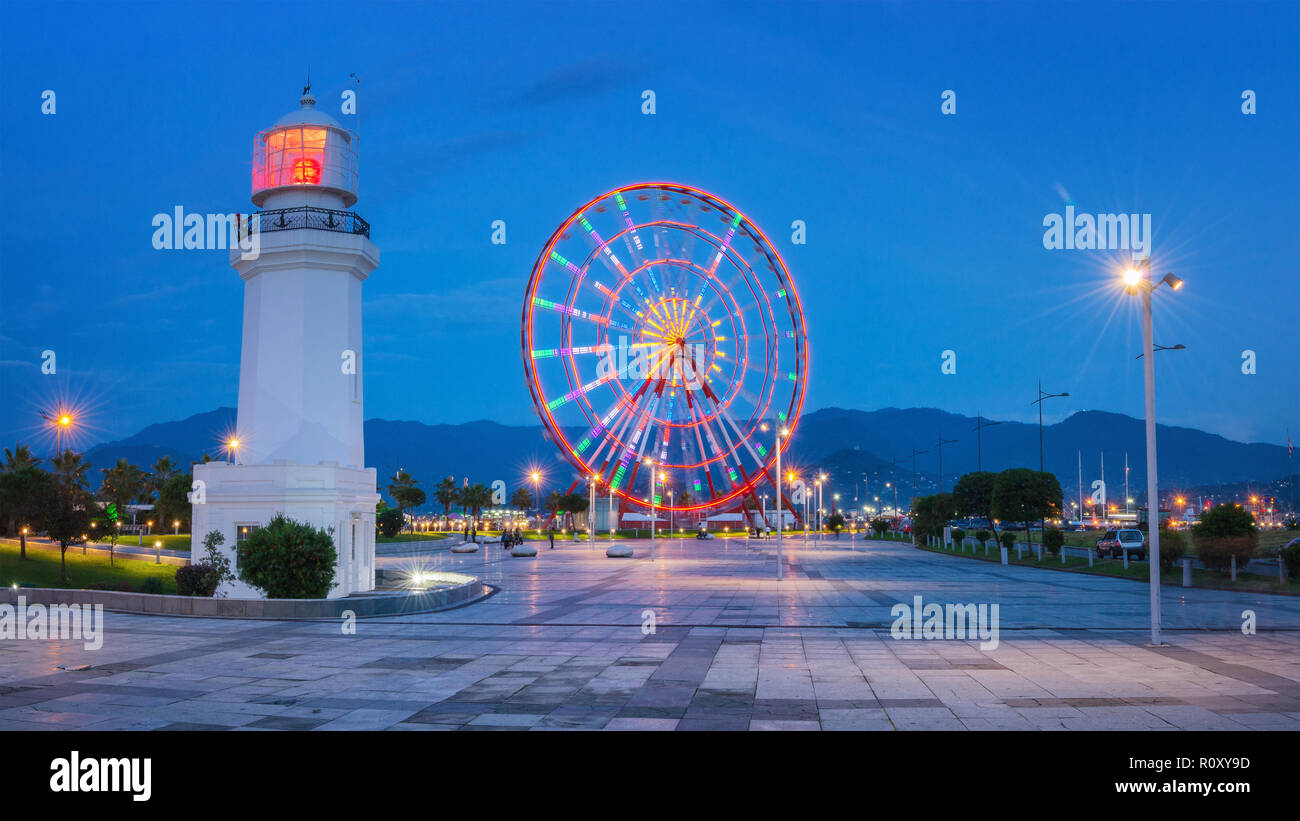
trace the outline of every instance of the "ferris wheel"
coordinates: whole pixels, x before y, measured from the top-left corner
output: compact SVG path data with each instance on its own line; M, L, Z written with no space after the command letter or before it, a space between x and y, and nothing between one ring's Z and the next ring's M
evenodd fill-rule
M709 193L679 184L646 182L613 190L583 205L559 226L540 253L533 268L523 308L521 335L524 367L536 409L547 433L577 470L575 485L592 480L630 505L682 511L740 507L774 479L776 426L793 432L802 407L807 379L807 351L804 318L795 285L779 253L759 228L732 205Z

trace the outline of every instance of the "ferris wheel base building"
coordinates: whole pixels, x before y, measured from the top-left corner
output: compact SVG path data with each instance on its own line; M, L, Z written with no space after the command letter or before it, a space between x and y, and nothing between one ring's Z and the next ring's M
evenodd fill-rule
M338 557L331 599L375 588L375 509L379 500L375 469L364 467L361 286L379 262L379 250L369 239L369 225L349 209L357 201L356 138L329 115L315 109L315 99L306 90L298 108L255 139L252 202L262 210L247 217L246 229L257 233L256 254L232 247L231 263L245 284L237 427L226 435L227 461L195 465L192 504L193 558L203 557L203 535L215 530L224 536L223 551L235 568L237 543L279 514L331 531ZM224 584L220 592L237 597L261 597L262 591L238 581Z

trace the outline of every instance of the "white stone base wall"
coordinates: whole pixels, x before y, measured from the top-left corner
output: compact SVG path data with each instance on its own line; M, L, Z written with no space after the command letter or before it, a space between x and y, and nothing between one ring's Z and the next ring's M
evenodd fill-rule
M277 513L327 530L332 528L338 563L331 598L375 589L375 508L379 500L374 469L345 468L329 462L312 466L285 462L267 465L233 465L223 462L194 465L194 480L201 485L191 494L193 522L191 560L198 563L204 556L203 538L210 530L218 530L226 537L222 548L237 574L236 548L240 527L266 525ZM265 598L263 591L237 580L223 584L217 594L239 598Z

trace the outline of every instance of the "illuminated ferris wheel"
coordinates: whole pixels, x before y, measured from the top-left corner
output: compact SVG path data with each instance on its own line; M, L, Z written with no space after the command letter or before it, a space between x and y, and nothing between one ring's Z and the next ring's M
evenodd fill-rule
M679 510L738 507L774 478L774 421L791 432L798 421L806 385L807 352L804 319L797 291L783 260L762 231L733 206L706 192L678 184L650 183L622 187L597 197L567 218L550 238L533 267L523 310L521 338L525 371L536 409L549 435L577 470L575 486L591 477L632 507L654 506Z

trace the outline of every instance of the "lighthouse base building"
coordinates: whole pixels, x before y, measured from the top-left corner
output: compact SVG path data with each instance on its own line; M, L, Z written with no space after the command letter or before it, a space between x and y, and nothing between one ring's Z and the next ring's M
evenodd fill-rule
M315 109L315 99L306 90L299 107L255 138L252 202L261 209L240 225L258 241L231 250L231 262L245 286L237 427L223 436L226 461L194 465L191 559L202 561L204 535L215 530L225 536L223 550L237 571L237 545L278 514L331 532L338 558L331 598L372 590L375 585L375 510L378 500L375 469L364 467L361 286L379 263L379 249L369 240L370 225L349 209L357 200L356 139L328 115ZM259 598L263 592L239 581L224 584L218 595Z

